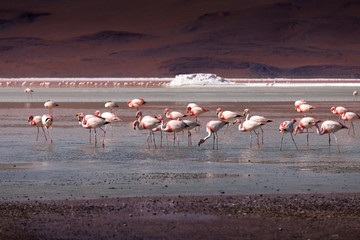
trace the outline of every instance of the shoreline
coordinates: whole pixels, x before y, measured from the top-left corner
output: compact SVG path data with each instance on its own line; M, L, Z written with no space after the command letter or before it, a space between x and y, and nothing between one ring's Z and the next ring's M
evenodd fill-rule
M277 194L194 196L167 196L99 199L77 200L58 200L4 201L0 201L0 235L6 239L102 239L202 239L313 239L357 239L360 235L360 193L336 194Z

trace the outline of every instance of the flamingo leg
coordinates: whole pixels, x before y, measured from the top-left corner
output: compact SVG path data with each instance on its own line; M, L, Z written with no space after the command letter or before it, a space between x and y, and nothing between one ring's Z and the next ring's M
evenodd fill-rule
M168 134L166 134L166 135L167 148L169 148L168 139Z
M252 134L250 130L250 148L252 148Z
M258 148L260 148L259 139L258 135L260 134L258 132L257 134L254 130L254 132L256 136Z
M215 133L213 133L213 151L215 148Z
M39 127L37 127L37 134L36 141L38 141L39 131Z
M94 127L94 140L95 144L94 142L96 148L97 142L96 130Z
M191 133L192 132L188 131L188 146L191 146L192 144L191 137Z
M298 149L298 148L295 141L293 137L293 134L291 133L290 132L291 136L291 137L296 148L297 151Z
M162 131L160 131L160 148L162 148L162 140L163 136Z
M355 123L351 122L351 125L353 129L353 135L355 135L355 131L354 124Z
M89 129L89 144L91 144L91 129Z
M45 131L43 126L41 126L44 134L45 141L47 141L47 139Z
M336 142L338 151L338 154L340 154L340 151L337 139L336 135L333 133L334 138Z
M329 154L330 152L330 144L331 142L330 133L328 133L329 140L328 149Z
M147 138L148 148L149 149L150 149L150 145L149 140L151 141L151 132L149 132L149 134Z
M175 147L176 135L175 131L174 133L173 143L173 147Z
M51 145L53 142L53 138L52 140L53 134L53 127L51 125ZM49 130L49 132L50 132L50 131Z
M218 150L218 136L216 131L214 135L215 136L216 142L216 150Z
M309 147L309 130L307 128L307 147Z
M260 127L262 139L262 144L264 144L263 134L263 130L261 126Z
M150 131L150 132L152 135L154 144L154 148L157 149L156 145L154 132Z
M104 144L106 131L106 127L105 125L105 129L104 131L101 127L99 128L103 131L102 138L102 146L104 149Z
M282 133L280 147L280 152L282 149L282 145L284 133Z

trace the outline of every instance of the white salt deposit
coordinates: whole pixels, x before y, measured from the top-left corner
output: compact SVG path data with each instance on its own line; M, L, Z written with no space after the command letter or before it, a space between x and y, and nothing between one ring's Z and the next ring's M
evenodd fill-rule
M229 84L233 84L233 82L231 82L225 79L214 74L200 73L195 73L193 74L180 74L175 76L174 80L171 81L169 85L170 87L187 86L202 85L200 86L209 85L217 85L222 84L220 85Z

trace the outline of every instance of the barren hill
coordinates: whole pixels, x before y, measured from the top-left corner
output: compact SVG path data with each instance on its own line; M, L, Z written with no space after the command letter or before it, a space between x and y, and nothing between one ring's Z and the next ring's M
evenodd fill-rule
M355 0L321 0L317 1L267 0L242 1L236 0L160 0L156 1L140 0L125 1L113 0L96 1L92 0L60 0L56 1L38 0L14 1L0 5L0 77L171 77L180 73L209 72L225 77L338 77L351 78L360 77L360 2Z

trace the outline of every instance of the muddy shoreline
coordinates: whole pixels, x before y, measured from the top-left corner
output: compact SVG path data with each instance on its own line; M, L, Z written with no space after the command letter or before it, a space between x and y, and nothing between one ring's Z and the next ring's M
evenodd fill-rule
M0 235L1 239L358 239L360 235L360 193L352 194L313 194L263 195L173 196L121 198L86 200L28 201L10 201L0 202Z

